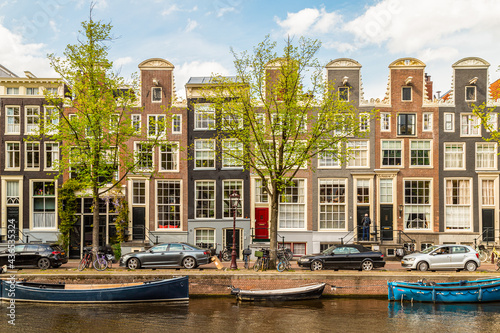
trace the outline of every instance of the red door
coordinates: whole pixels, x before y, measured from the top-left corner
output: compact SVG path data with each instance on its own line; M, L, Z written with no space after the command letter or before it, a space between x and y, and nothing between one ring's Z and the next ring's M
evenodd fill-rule
M255 208L255 214L256 218L255 225L255 238L258 239L269 239L269 221L268 208Z

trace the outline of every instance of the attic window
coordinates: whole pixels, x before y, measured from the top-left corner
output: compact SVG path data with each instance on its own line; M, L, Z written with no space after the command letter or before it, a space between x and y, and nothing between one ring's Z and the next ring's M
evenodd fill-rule
M349 87L338 87L338 97L339 101L344 101L348 102L349 100Z
M465 99L467 102L471 102L476 101L476 86L466 86L465 89Z
M152 90L152 102L161 102L162 100L162 88L160 87L153 87Z
M412 87L408 87L410 86L406 87L402 87L402 101L411 101L412 99Z

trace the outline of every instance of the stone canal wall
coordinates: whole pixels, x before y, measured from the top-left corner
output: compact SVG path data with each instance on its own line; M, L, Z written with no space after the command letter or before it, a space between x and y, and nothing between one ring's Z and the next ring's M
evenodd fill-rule
M276 289L296 287L314 283L324 282L328 284L324 291L324 296L347 296L352 297L387 296L387 281L415 281L424 278L428 281L443 282L482 279L498 277L498 274L442 273L420 273L414 272L406 274L392 274L385 272L333 273L326 274L319 272L308 272L304 274L295 272L287 273L270 273L266 272L260 273L216 272L216 274L201 272L191 272L187 275L184 271L176 273L144 273L128 272L124 274L115 273L91 274L85 273L63 274L17 274L17 279L24 279L30 282L63 283L70 284L115 283L137 282L158 279L166 279L179 276L189 275L191 296L228 296L230 292L229 286L245 289Z

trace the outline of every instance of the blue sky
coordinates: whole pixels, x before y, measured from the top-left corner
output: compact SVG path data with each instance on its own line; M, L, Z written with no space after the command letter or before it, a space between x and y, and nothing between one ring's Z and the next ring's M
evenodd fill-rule
M435 91L445 92L451 88L452 64L465 57L481 57L490 63L490 82L500 77L498 69L500 62L500 19L500 0L329 0L320 1L278 0L274 1L250 0L177 1L147 0L97 0L93 18L112 23L115 36L120 37L111 45L110 56L125 77L136 71L138 63L150 58L164 58L175 65L174 73L178 95L184 96L184 85L190 76L208 76L212 73L227 75L234 74L230 46L237 51L250 50L268 34L280 43L289 35L296 38L303 36L321 39L323 46L317 57L325 64L334 59L344 57L355 59L362 64L362 75L366 99L383 97L386 89L390 63L401 57L415 57L427 64L426 72L432 76ZM0 63L20 76L27 69L39 77L55 76L46 59L47 52L62 55L66 45L76 43L80 22L88 19L90 1L86 0L0 0Z

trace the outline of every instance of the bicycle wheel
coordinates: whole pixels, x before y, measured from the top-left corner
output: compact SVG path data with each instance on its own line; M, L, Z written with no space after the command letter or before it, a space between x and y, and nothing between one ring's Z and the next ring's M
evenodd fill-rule
M286 269L286 265L284 261L282 260L280 260L277 266L277 271L282 272Z
M99 271L104 271L107 267L107 262L106 260L102 258L99 258L95 260L93 264L94 264L94 268Z
M489 256L488 252L484 250L480 250L479 253L479 258L481 261L482 262L486 262L488 260Z
M257 271L261 269L262 262L262 258L258 258L255 263L253 267L253 270L256 271Z
M83 271L87 266L88 268L88 263L86 258L84 258L86 257L82 258L78 266L78 271Z

